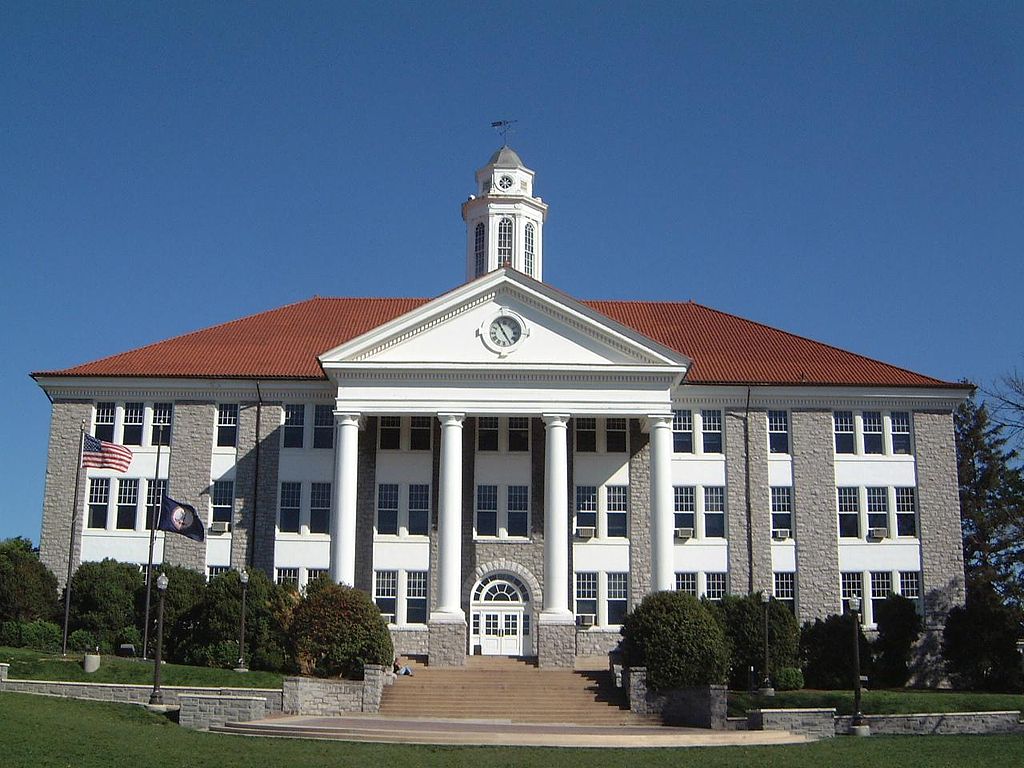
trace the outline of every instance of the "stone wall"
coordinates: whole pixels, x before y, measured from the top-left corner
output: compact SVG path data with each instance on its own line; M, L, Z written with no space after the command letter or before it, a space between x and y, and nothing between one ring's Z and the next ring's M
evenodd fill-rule
M642 667L623 667L623 686L627 693L631 712L642 715L660 714L664 723L668 725L706 728L720 730L727 729L727 690L725 686L713 685L659 692L650 691L647 684L647 669Z
M806 708L804 709L759 709L749 710L747 714L747 730L780 730L817 739L832 738L836 735L835 708Z
M432 666L465 666L467 658L467 625L465 621L428 621L428 663Z
M88 483L83 470L80 480L77 497L75 499L75 481L81 445L81 431L83 420L88 428L92 419L93 407L91 402L75 400L54 400L51 410L51 421L45 482L40 543L40 559L58 579L58 589L62 589L66 581L72 516L77 518L73 550L73 568L81 561L81 536L84 523L83 516Z
M793 532L796 542L798 620L802 623L839 612L841 606L833 432L831 411L804 411L793 409L792 414Z
M168 486L167 493L177 501L192 505L204 520L209 509L211 484L211 461L214 438L216 411L215 405L210 402L179 401L174 404L174 425L172 430ZM206 569L206 542L197 542L180 535L166 534L164 542L163 562L188 568L204 573Z
M536 623L537 644L536 651L539 668L565 668L572 669L575 663L576 647L576 628L574 623L568 623L545 621L543 613Z
M274 579L274 544L275 540L281 415L281 406L278 402L261 404L241 403L239 411L234 511L232 525L231 566L237 570L250 564ZM259 422L259 435L257 443L257 417Z
M266 700L260 697L225 696L196 694L182 694L178 696L179 707L179 726L196 730L207 730L212 726L221 726L229 722L247 722L264 718L266 714Z
M584 630L577 630L576 635L576 652L577 656L606 655L617 648L622 637L618 630L610 630L599 628L591 628Z
M730 593L741 594L773 588L773 581L770 546L771 536L770 499L767 456L767 416L764 410L728 410L725 415L724 449L726 458L727 523ZM747 453L749 445L749 464Z
M379 665L366 665L362 681L297 677L285 678L283 685L283 712L287 714L322 716L331 716L349 712L378 712L384 686L390 673Z
M957 735L990 734L1024 734L1020 711L944 713L893 715L865 715L873 735ZM851 733L852 721L851 716L842 716L835 719L835 734L845 735Z
M414 629L391 626L390 631L396 655L417 656L427 655L429 650L429 642L428 629Z

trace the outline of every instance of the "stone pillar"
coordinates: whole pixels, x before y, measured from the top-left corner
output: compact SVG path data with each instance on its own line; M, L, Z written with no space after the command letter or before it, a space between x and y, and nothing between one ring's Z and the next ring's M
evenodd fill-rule
M167 492L173 499L193 505L200 516L205 520L210 508L211 466L216 415L216 406L211 402L189 402L179 401L174 404L174 424L172 428ZM205 574L206 562L206 544L176 534L164 533L163 562L189 568Z
M543 419L546 430L545 453L544 579L543 608L537 620L537 643L538 665L542 667L572 667L575 659L575 632L574 617L569 608L569 509L567 427L569 418L568 414L544 414Z
M630 608L636 607L651 590L651 560L652 542L651 538L650 503L650 435L642 430L640 419L630 419L629 424L630 429L629 442L630 453L629 466L629 480L630 500L629 504Z
M461 666L465 664L467 641L465 616L461 603L462 537L463 423L466 415L459 413L437 414L441 424L438 509L438 554L437 561L438 595L436 608L431 613L428 625L428 662L435 666Z
M251 566L273 578L280 438L281 407L279 403L249 403L240 404L239 412L235 490L235 507L232 521L231 566L235 569ZM260 424L257 436L257 420Z
M744 594L765 589L772 593L774 586L771 556L771 538L770 491L768 473L768 450L767 415L764 410L752 410L748 413L743 409L726 411L724 436L726 463L727 523L730 593Z
M671 461L673 450L672 415L653 415L648 417L650 427L651 485L650 499L651 519L651 591L674 590L674 506L671 467Z
M330 530L331 535L330 554L330 578L336 583L354 585L355 573L358 452L359 413L335 412L335 464L332 491L334 499Z

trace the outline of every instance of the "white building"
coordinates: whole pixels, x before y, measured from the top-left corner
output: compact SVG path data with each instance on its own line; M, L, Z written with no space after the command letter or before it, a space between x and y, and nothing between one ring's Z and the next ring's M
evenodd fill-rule
M476 174L477 191L461 208L467 226L466 283L434 299L312 299L61 371L33 374L53 403L41 546L43 559L62 580L66 569L79 430L83 418L94 435L131 446L136 455L127 473L89 469L74 507L80 515L73 544L76 561L110 557L143 564L148 556L147 507L163 488L208 514L206 544L158 533L156 558L215 573L228 568L254 567L300 587L320 574L367 589L389 619L399 652L428 654L432 664L462 664L469 653L538 656L541 665L569 665L575 656L613 648L623 614L651 590L679 589L710 598L767 589L805 620L837 612L853 594L865 597L864 621L873 622L872 602L896 591L919 601L931 628L963 597L963 572L951 411L970 390L687 302L580 301L543 283L545 205L533 192L534 174L505 146Z

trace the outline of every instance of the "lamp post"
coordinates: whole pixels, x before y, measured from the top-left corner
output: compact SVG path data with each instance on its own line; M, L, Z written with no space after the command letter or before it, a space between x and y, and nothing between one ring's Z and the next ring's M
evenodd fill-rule
M149 702L150 705L160 706L164 704L161 687L162 635L163 631L164 599L169 580L165 573L161 573L156 582L159 597L158 602L157 638L154 658L154 683Z
M774 696L775 692L771 684L769 672L770 667L769 646L769 612L770 596L767 590L760 591L760 599L763 607L764 627L764 678L759 693L762 695L770 697Z
M861 602L859 596L852 596L849 600L849 605L853 620L853 650L854 672L854 713L852 721L852 734L860 736L870 735L870 728L861 711L861 700L862 694L860 664L859 639L860 635L860 614Z
M239 574L241 585L241 613L239 643L239 655L238 664L236 668L236 672L247 672L248 670L245 659L245 633L246 605L247 587L249 580L249 576L246 570L242 569Z

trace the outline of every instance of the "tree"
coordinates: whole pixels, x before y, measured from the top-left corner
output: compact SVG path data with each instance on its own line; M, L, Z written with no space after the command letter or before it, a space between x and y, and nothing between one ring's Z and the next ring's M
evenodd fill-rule
M805 623L801 630L800 651L806 685L810 688L823 689L848 689L854 686L854 667L852 647L854 628L853 615L848 613L830 615L825 618ZM864 635L862 628L857 626L861 672L870 676L872 665L872 652L870 644Z
M943 634L943 656L954 687L965 689L995 691L1020 691L1024 687L1019 653L1016 644L1019 629L1019 617L1012 608L1003 603L990 584L976 584L969 587L966 606L953 608L949 613Z
M955 431L965 568L968 587L983 587L989 584L1001 599L1019 611L1024 605L1024 479L1020 469L1013 465L1017 453L1009 449L1000 425L992 425L986 406L976 404L972 399L961 404L955 413Z
M181 640L182 633L172 631L181 618L195 607L201 600L206 588L206 580L203 574L195 570L173 565L154 565L152 573L154 582L152 586L149 636L151 647L155 644L157 633L157 605L159 597L155 581L161 573L168 575L168 584L164 599L164 655L168 658L177 658L179 655L174 643ZM144 620L146 588L144 580L136 595L136 610L140 618ZM140 647L136 649L141 654Z
M985 392L992 404L992 411L993 421L999 425L1008 437L1019 445L1024 446L1024 376L1016 370L1006 375L990 390Z
M0 621L30 622L36 620L50 621L56 618L58 602L57 581L55 577L40 560L29 540L19 537L0 541Z
M905 686L910 676L910 666L914 645L921 633L923 624L914 601L900 595L891 594L875 608L875 618L878 628L878 636L873 645L875 653L874 684L878 686L893 687Z
M721 620L730 649L730 669L729 684L734 689L745 689L749 682L749 670L753 666L755 678L754 682L759 685L764 678L764 607L758 594L743 596L728 596L711 604ZM798 656L800 628L793 614L786 605L772 598L769 603L769 653L770 677L774 682L782 668L798 666Z
M135 608L135 597L143 582L143 577L135 564L123 563L108 558L100 562L87 562L81 564L72 577L71 585L70 628L83 629L91 633L104 651L111 652L127 629L137 633L138 624Z

